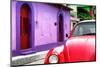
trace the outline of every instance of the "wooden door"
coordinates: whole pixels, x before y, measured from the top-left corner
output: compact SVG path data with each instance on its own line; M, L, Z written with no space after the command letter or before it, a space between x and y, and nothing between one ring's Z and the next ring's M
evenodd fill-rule
M30 24L29 19L29 7L26 5L22 5L20 13L20 46L21 50L30 48L30 44L29 39L30 38L29 31L29 22Z

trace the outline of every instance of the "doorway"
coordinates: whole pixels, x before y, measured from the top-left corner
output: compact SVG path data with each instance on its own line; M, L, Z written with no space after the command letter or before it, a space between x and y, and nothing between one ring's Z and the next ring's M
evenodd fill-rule
M62 14L59 15L58 26L58 41L60 45L64 40L63 33L63 18Z
M20 48L21 50L26 49L27 49L31 48L30 41L30 35L31 29L30 20L30 16L29 16L31 12L30 9L30 8L27 4L23 4L21 7L20 12Z

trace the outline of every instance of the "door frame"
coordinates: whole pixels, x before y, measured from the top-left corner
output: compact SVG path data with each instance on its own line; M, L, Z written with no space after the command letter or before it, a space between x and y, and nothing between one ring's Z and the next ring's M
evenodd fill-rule
M34 43L34 24L35 26L34 21L34 11L32 3L26 2L17 2L16 5L16 50L18 54L29 54L35 52ZM31 40L30 38L31 42L30 44L31 48L29 49L20 50L20 11L21 7L23 4L27 4L30 8L31 12L30 25L31 23L31 31L30 35L31 34L30 36Z
M62 31L63 38L62 45L64 41L64 19L63 10L59 10L59 11L57 15L57 41L59 46L59 39L58 41L59 36L58 38L59 34L59 16L62 15L63 19L62 17L63 21L63 33Z

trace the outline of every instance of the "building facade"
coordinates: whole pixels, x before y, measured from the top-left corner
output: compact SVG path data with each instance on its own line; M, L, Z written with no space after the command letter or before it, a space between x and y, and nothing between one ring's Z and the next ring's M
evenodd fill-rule
M70 30L70 11L71 9L67 7L60 4L41 3L37 2L31 2L17 1L13 0L12 3L12 55L15 56L29 54L41 51L49 50L50 49L61 45L65 42L67 38L66 39L66 34L69 34Z

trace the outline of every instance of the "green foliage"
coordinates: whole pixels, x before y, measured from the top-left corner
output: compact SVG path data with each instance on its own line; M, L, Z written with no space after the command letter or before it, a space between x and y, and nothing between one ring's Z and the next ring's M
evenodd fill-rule
M81 19L79 20L89 20L93 18L89 15L89 12L88 14L86 13L79 12L77 15L79 16L77 17Z

